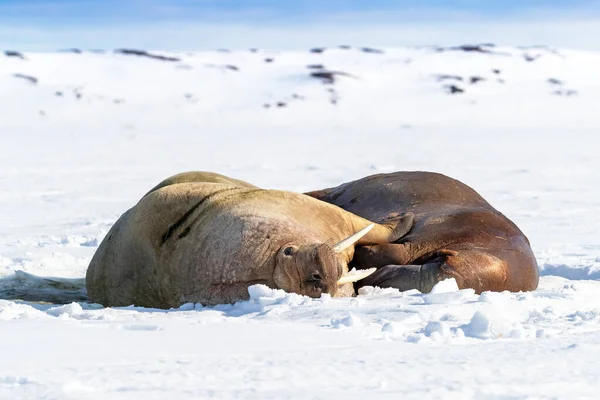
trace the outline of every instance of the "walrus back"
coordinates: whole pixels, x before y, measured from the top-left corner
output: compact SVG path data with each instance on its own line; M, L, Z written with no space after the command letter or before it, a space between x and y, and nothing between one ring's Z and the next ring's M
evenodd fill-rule
M204 171L190 171L177 174L162 181L150 190L146 195L167 186L182 183L191 183L195 182L200 183L212 183L225 184L238 187L247 188L255 188L257 187L247 182L216 173Z
M417 220L428 214L439 214L441 207L454 209L479 207L493 209L493 207L474 190L465 184L442 174L422 171L401 171L399 172L373 175L349 182L336 187L307 193L311 196L336 205L347 211L351 212L373 221L381 221L387 219L395 213L410 211L414 213Z
M178 300L185 288L181 287L181 279L175 274L170 273L170 256L173 249L167 245L174 238L183 238L186 234L183 222L187 221L192 213L210 207L212 201L220 194L246 190L238 187L224 184L206 183L183 183L168 185L147 194L133 207L121 216L109 231L91 260L86 276L86 283L90 300L105 305L120 306L133 304L167 308L178 304ZM193 196L188 190L194 187Z

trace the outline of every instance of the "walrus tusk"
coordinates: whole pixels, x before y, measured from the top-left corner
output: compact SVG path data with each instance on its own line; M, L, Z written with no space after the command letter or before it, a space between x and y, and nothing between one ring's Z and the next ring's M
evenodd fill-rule
M374 224L371 224L366 227L362 229L354 234L343 240L333 246L333 250L336 254L341 252L355 243L368 233L374 226Z
M341 285L358 281L365 278L375 272L377 268L371 268L364 270L358 270L354 269L349 272L341 277L337 282L338 285Z

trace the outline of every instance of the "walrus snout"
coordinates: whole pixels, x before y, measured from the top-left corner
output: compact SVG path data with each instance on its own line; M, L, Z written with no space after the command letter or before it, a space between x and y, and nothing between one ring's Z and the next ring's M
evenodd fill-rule
M328 285L323 282L323 279L321 274L317 271L316 271L312 273L311 273L308 278L304 280L305 285L312 285L315 290L327 291Z

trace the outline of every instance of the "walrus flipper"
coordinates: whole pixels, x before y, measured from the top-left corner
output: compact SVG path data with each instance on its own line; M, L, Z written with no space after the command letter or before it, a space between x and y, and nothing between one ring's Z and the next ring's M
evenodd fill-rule
M455 250L451 249L441 249L403 265L402 245L396 244L392 244L385 246L372 246L360 250L355 258L358 265L362 260L363 264L356 268L375 267L379 268L375 273L359 282L356 288L366 285L384 287L392 287L401 290L417 289L423 293L429 292L435 284L442 280L450 278L456 279L459 289L472 288L478 294L488 290L501 291L506 287L507 276L504 260L487 251L471 248ZM374 260L379 265L373 265ZM397 261L393 262L395 256Z
M399 221L394 229L393 236L393 240L390 242L395 242L407 235L411 230L414 224L414 214L411 212L407 212L401 216Z
M434 285L444 279L450 278L450 276L444 273L440 267L440 263L429 263L422 265L388 265L378 268L377 271L366 278L356 283L356 289L365 286L374 286L384 288L394 288L403 291L416 289L423 293L427 293L431 291Z
M372 268L377 268L376 272L355 284L355 289L365 286L375 286L385 288L395 288L401 291L416 289L423 293L429 293L434 285L442 280L449 278L458 278L451 267L447 264L448 257L458 255L457 251L443 249L432 253L413 262L406 246L402 244L383 244L381 245L365 246L356 250L354 258L350 265L359 269ZM459 283L463 282L459 277Z

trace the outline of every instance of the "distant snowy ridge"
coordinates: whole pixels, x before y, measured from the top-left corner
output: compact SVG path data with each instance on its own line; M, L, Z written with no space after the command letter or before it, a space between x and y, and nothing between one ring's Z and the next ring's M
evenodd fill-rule
M600 65L600 54L554 49L547 47L505 47L484 44L447 47L393 48L357 48L349 46L310 49L304 52L263 50L186 52L178 53L132 49L119 49L112 51L87 51L75 49L57 53L23 53L8 49L0 59L0 88L11 93L10 104L0 110L0 125L18 126L24 119L37 119L37 123L69 122L75 110L82 114L101 112L120 119L128 109L169 112L157 121L167 123L175 118L210 127L224 117L233 117L247 124L249 115L261 109L280 109L280 114L270 113L275 122L285 119L299 120L317 112L339 119L339 113L331 109L333 105L342 109L364 107L377 103L378 107L369 110L372 116L385 119L398 118L398 111L406 116L397 123L406 127L432 125L432 118L418 118L426 111L435 117L435 124L455 124L467 117L471 125L489 124L504 125L511 122L511 114L518 113L522 122L531 125L565 124L565 114L576 112L580 124L589 124L594 115L588 102L600 93L600 79L596 72ZM119 128L126 129L143 126L145 121L130 120ZM359 124L363 119L346 115L343 119ZM284 108L294 108L295 113L283 112ZM537 107L530 107L534 98Z

